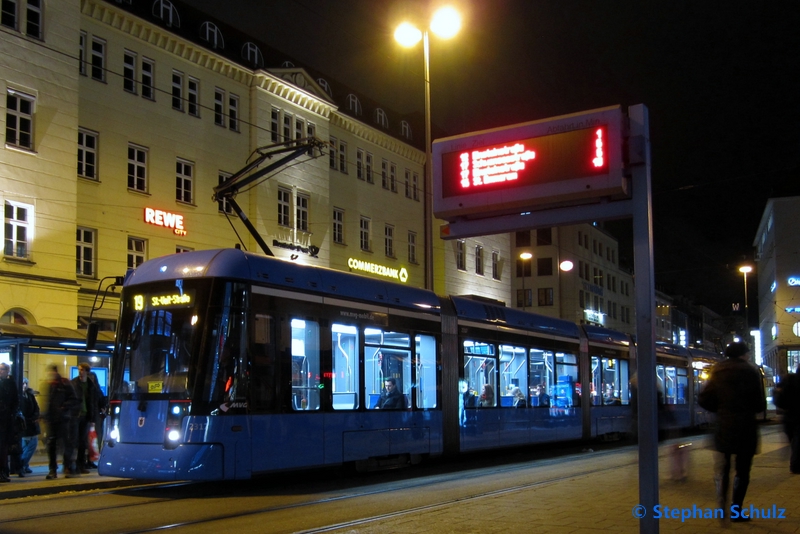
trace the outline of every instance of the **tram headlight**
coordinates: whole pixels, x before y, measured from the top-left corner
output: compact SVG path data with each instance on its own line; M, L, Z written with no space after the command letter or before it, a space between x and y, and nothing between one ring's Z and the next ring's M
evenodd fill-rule
M171 449L177 447L183 437L182 430L182 424L183 418L189 414L190 408L190 402L187 400L171 400L168 405L164 444L165 448Z
M108 429L108 439L111 446L120 440L119 422L121 411L121 401L116 400L109 403L108 415L108 419L106 428Z

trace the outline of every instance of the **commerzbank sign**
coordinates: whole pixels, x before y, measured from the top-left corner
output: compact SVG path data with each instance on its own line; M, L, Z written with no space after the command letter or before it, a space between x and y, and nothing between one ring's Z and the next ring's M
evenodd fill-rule
M388 278L396 280L403 283L406 283L408 279L408 273L405 267L399 269L357 259L353 258L349 258L347 263L349 268L356 271L360 271Z

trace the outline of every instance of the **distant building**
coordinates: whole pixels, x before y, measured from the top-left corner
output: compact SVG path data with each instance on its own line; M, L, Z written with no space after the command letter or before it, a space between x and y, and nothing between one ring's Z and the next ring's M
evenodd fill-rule
M800 362L800 235L797 231L797 214L800 210L800 196L769 199L764 210L753 245L756 249L759 329L763 345L763 362L779 375L796 370Z

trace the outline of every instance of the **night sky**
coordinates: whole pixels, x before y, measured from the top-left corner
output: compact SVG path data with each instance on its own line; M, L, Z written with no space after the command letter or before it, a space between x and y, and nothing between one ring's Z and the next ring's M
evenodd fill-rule
M649 107L652 150L656 287L670 294L684 295L725 315L733 302L743 302L743 282L737 266L753 258L753 241L767 198L800 194L800 1L489 0L452 1L465 16L460 34L448 42L431 37L432 116L436 132L452 135L618 104L626 106L642 103ZM431 3L387 0L188 0L194 6L276 48L300 64L309 65L399 112L423 112L422 46L407 51L395 44L392 34L403 15L428 21ZM629 225L616 224L623 247L630 237ZM749 284L751 304L757 301L755 283Z

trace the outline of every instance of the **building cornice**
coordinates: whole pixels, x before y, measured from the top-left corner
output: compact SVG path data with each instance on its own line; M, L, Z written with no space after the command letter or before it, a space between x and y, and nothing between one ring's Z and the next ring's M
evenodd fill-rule
M420 165L424 165L425 161L425 153L382 132L350 117L344 114L333 112L330 118L331 126L337 127L365 140L383 148Z

